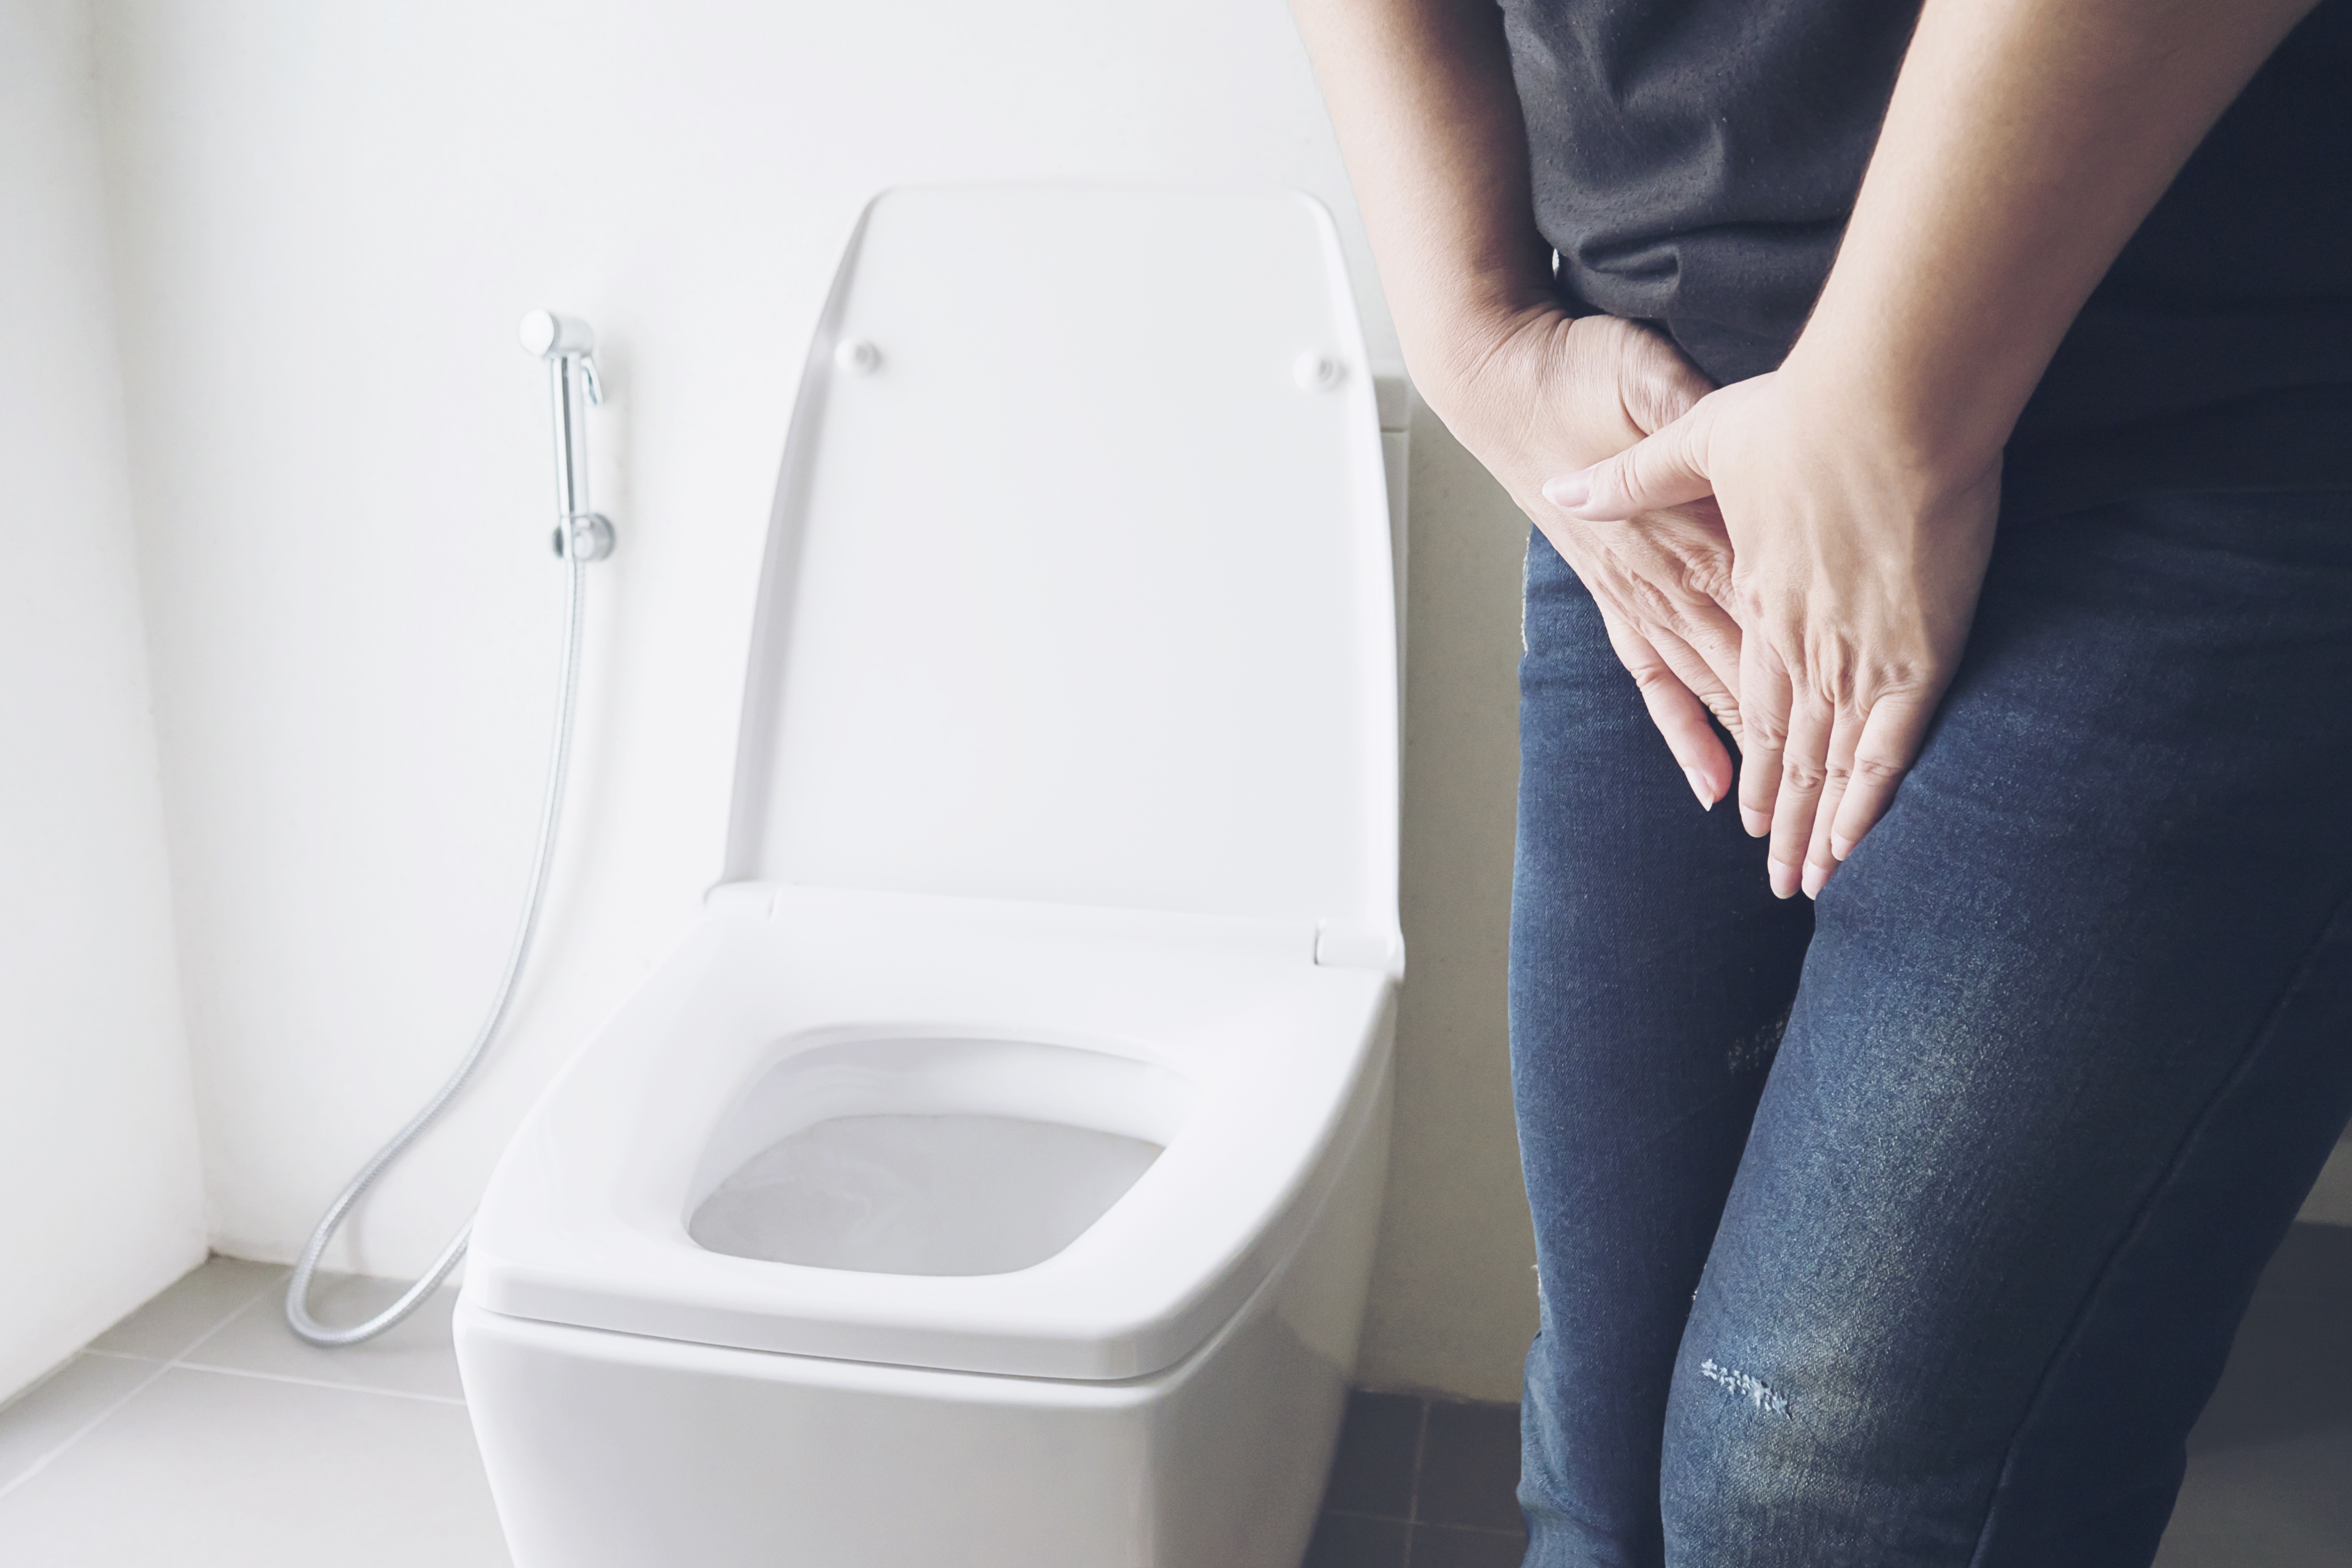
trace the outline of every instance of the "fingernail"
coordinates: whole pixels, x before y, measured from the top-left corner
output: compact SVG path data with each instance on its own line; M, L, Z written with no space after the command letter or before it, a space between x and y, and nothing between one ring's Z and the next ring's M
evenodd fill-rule
M1769 835L1770 827L1770 818L1768 813L1743 805L1740 809L1742 823L1749 837L1761 838Z
M1779 859L1768 858L1768 879L1771 890L1776 898L1785 900L1792 896L1798 889L1799 879L1796 868Z
M1588 469L1572 474L1557 477L1546 482L1542 489L1543 497L1553 505L1570 510L1582 505L1590 499L1591 489Z
M1705 810L1710 811L1719 797L1711 791L1705 778L1697 769L1685 766L1684 772L1693 792Z
M1830 842L1830 846L1832 855L1837 860L1842 861L1848 857L1853 847L1853 841L1832 833Z
M1809 859L1802 868L1801 889L1808 898L1817 898L1821 889L1830 877L1830 870L1815 864Z

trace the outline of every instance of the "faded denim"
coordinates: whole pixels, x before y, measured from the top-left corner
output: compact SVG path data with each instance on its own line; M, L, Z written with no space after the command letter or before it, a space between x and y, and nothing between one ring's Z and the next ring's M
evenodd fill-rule
M2153 498L2001 531L1963 668L1892 811L1812 904L1775 901L1732 802L1702 815L1612 652L1591 598L1540 537L1530 547L1511 984L1514 1079L1544 1301L1523 1402L1529 1568L2142 1568L2152 1557L2184 1468L2183 1439L2213 1387L2252 1288L2352 1108L2352 494Z

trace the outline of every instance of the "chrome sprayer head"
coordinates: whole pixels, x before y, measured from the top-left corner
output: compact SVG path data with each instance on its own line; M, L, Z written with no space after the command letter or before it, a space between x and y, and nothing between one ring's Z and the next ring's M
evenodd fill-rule
M594 332L586 321L542 309L530 310L522 318L519 331L520 341L527 352L545 359L592 354L594 347Z
M590 507L587 449L587 406L603 402L593 358L594 332L586 321L542 309L530 311L520 321L518 336L526 351L545 361L550 370L555 459L558 482L558 519L552 540L557 555L579 563L600 561L612 552L614 534L610 521Z

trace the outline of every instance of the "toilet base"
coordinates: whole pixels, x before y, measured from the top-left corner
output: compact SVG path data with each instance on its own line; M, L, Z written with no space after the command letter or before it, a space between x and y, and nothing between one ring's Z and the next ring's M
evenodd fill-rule
M457 1352L491 1487L517 1568L1297 1568L1312 1526L1354 1355L1387 1154L1387 1088L1301 1247L1208 1342L1174 1368L1120 1383L1038 1379L879 1365L697 1344L504 1317L461 1300L456 1321Z

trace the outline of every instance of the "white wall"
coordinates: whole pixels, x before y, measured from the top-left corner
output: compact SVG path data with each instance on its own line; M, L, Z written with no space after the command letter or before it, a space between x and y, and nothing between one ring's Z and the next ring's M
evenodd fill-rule
M1427 409L1415 405L1411 449L1409 615L1401 888L1410 975L1399 1005L1398 1116L1363 1367L1365 1381L1500 1400L1518 1397L1520 1363L1537 1326L1533 1238L1522 1186L1508 1084L1507 967L1518 757L1516 701L1526 520L1513 501Z
M132 547L86 16L77 0L0 0L0 1400L37 1376L205 1255L195 1126L176 996L164 845Z
M522 310L547 302L597 323L614 397L595 433L620 552L597 571L577 790L539 966L497 1065L369 1209L344 1261L387 1273L417 1268L465 1214L505 1135L551 1070L684 931L718 866L754 571L803 343L857 207L879 185L923 179L1069 175L1278 181L1317 191L1341 216L1377 356L1394 345L1307 62L1278 0L1109 6L1094 0L912 0L889 7L708 0L100 0L101 53L142 545L186 984L217 1247L247 1257L288 1258L338 1183L445 1074L488 995L521 887L551 695L560 575L547 552L543 384L511 336ZM1372 1381L1509 1396L1533 1310L1508 1118L1500 1004L1518 525L1439 434L1423 490L1462 511L1422 520L1412 697L1418 801L1408 800L1407 917L1415 965L1405 1024L1397 1173L1365 1373ZM1462 859L1439 817L1460 807L1477 848ZM942 237L940 287L955 288L955 255Z

